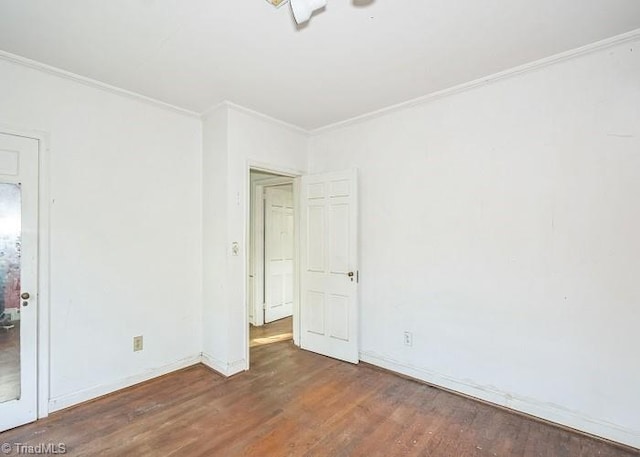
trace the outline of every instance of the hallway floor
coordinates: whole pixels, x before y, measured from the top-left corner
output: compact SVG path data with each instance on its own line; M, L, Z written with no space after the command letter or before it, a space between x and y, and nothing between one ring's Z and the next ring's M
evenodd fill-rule
M251 325L250 328L250 347L253 347L276 342L283 341L292 340L293 336L292 331L292 317L288 317L283 319L266 324L258 327Z

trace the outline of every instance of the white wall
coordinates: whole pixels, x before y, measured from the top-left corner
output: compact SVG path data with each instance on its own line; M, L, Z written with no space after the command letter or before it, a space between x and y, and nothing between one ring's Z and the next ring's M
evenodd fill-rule
M204 181L217 180L224 183L224 189L219 189L218 195L226 197L226 205L217 198L216 204L222 212L218 213L219 221L226 221L226 235L217 237L216 233L221 234L223 229L212 230L205 214L204 245L212 247L217 256L224 254L204 277L205 291L210 287L209 282L217 278L224 283L224 292L219 299L205 299L205 334L221 335L224 341L219 341L219 337L204 349L204 361L213 368L229 376L247 368L248 327L247 314L247 265L246 259L249 180L249 165L259 165L275 171L305 172L307 163L308 135L299 129L230 104L223 104L205 117L203 128L205 157L214 153L219 160L217 169L221 170L221 164L226 164L226 176L220 177L212 168L204 167ZM208 146L210 137L226 137L214 146ZM231 246L236 241L240 248L237 256L232 255ZM211 313L207 308L216 308Z
M636 353L640 343L640 283L638 279L640 250L640 48L636 42L607 49L427 103L321 133L311 140L310 173L359 167L361 188L361 339L362 359L473 395L619 441L640 447L640 367ZM403 346L403 331L413 331L413 347Z
M227 224L226 220L228 187L227 169L228 165L228 110L223 106L203 118L203 164L202 171L203 193L203 314L203 356L207 364L226 374L229 348L228 338L229 314L227 267L229 252L227 248Z
M639 346L637 260L640 256L640 211L636 201L640 191L640 60L637 43L614 47L442 99L322 133L311 140L309 172L321 172L358 166L361 180L361 358L453 389L640 447L640 397L636 394L640 373L633 349ZM205 362L228 375L246 368L246 224L249 163L301 173L307 171L308 136L299 130L227 103L200 119L0 60L0 124L49 132L51 140L51 396L54 409L81 401L156 374L197 361L202 350ZM145 351L133 354L131 337L145 335ZM413 331L414 347L403 346L403 331ZM239 256L230 254L233 241L240 243Z
M53 410L69 405L197 360L201 346L201 183L200 179L201 121L197 118L9 62L0 60L0 123L20 128L41 130L50 133L50 273L51 277L50 340L51 354L50 392ZM142 352L132 353L132 338L143 334L145 347Z

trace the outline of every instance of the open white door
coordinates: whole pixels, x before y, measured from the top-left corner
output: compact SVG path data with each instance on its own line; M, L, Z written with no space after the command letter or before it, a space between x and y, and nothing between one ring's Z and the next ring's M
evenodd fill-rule
M331 357L358 364L358 264L357 240L358 229L357 170L302 176L300 189L301 223L300 238L301 256L300 292L301 348Z
M264 323L268 323L293 315L293 264L294 242L293 232L294 228L293 209L293 184L284 185L265 188L265 304Z
M37 416L37 292L38 214L38 140L0 133L0 432L35 420Z

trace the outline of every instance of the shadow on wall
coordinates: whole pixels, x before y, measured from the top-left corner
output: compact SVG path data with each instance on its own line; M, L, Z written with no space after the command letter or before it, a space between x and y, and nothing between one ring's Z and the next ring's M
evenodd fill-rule
M353 0L353 5L357 7L365 7L369 6L375 2L375 0Z

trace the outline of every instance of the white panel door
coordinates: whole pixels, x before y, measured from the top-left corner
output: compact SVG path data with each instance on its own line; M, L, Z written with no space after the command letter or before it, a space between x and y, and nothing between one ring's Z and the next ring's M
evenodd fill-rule
M38 182L38 140L0 133L0 432L35 420L37 416L37 302Z
M328 356L358 364L358 264L357 239L358 227L357 173L355 169L347 171L307 176L302 177L300 193L301 220L300 241L301 270L300 283L301 307L300 311L301 333L300 343L302 348Z
M265 188L265 309L264 322L268 323L293 315L293 257L294 249L293 188L291 184Z

